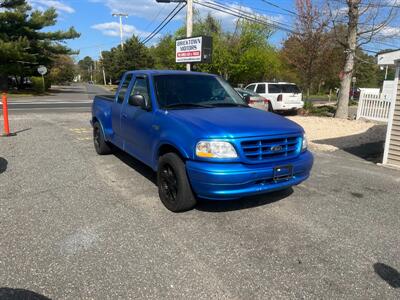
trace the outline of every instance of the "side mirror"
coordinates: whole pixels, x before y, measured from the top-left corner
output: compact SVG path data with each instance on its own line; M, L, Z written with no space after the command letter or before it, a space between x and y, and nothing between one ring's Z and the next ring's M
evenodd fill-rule
M142 96L144 95L137 94L129 98L129 104L135 106L137 106L145 110L147 110L147 105L144 97Z
M247 105L248 104L250 103L250 96L249 95L245 95L247 96L243 96L245 97L243 98Z

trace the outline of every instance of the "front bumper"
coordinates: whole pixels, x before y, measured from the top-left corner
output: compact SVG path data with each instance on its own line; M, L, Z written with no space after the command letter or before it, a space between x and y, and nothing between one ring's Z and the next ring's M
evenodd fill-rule
M187 161L186 164L187 173L192 187L198 197L207 199L222 200L236 199L241 197L259 194L285 189L292 186L297 185L308 178L313 164L313 156L308 150L295 158L290 160L263 164L222 163L214 163L194 161ZM283 165L293 165L293 178L276 181L273 180L274 172L274 168Z

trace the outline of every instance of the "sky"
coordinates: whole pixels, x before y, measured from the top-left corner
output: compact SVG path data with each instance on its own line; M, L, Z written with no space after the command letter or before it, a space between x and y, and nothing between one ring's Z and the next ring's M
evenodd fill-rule
M165 17L177 5L173 3L158 3L154 0L28 0L33 8L43 10L50 7L55 7L59 15L57 25L53 26L50 30L65 30L73 25L81 34L81 38L66 42L73 50L79 50L78 59L88 56L97 58L101 50L108 50L120 43L119 30L119 19L111 15L115 13L124 13L129 15L123 19L124 38L129 38L134 34L143 39L156 28ZM227 6L258 14L272 21L283 25L287 28L293 28L295 5L295 0L214 0ZM149 45L156 43L162 35L173 32L184 24L185 18L185 9L183 9L168 26L163 29L160 34L150 41ZM211 11L214 16L221 21L223 28L227 30L233 30L236 18L219 11ZM273 45L279 48L288 33L282 30L276 30L270 40ZM388 28L388 32L395 33L400 36L399 21L394 21L393 27ZM207 14L210 10L196 3L195 7L201 15ZM388 45L380 44L367 45L372 50L386 49ZM389 44L400 48L400 39L393 40ZM400 0L385 0L390 4L400 5ZM211 0L196 0L200 2L206 2Z

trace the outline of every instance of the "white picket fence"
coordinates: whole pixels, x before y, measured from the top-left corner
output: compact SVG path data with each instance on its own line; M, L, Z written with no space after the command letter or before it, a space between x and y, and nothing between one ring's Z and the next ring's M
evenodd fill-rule
M363 118L365 119L377 121L388 122L390 109L391 105L391 95L385 94L380 93L379 89L362 89L360 95L358 106L357 115L357 119Z

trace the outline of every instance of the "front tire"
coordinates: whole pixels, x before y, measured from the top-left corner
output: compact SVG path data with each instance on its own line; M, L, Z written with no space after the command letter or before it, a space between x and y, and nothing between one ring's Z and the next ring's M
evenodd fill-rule
M272 105L271 102L268 102L268 111L274 113L274 110Z
M157 177L159 196L162 202L167 209L173 212L180 212L192 209L196 204L196 199L192 191L186 172L185 164L177 154L173 153L167 153L159 158Z
M105 140L104 134L102 128L99 123L100 122L96 122L93 126L93 135L94 145L96 152L100 155L104 155L109 154L112 152L111 145L108 144Z

